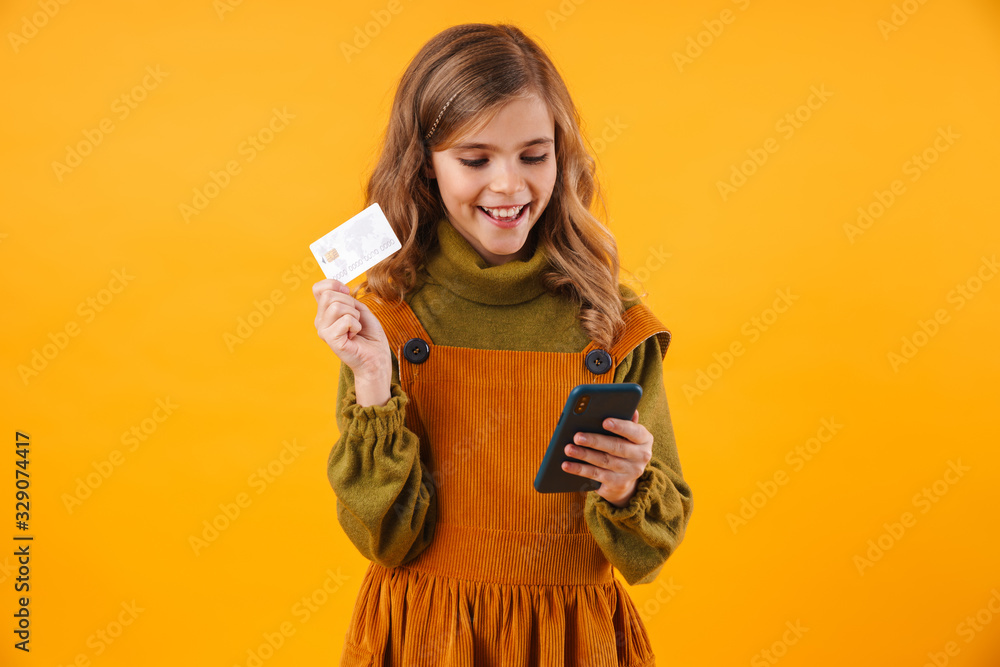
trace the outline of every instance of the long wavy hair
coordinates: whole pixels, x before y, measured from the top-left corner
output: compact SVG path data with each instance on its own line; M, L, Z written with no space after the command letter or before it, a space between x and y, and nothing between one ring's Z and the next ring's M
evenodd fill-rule
M371 269L355 293L370 292L387 301L401 300L415 285L419 268L435 241L434 224L447 215L435 180L428 178L423 167L431 163L431 151L444 150L487 124L506 103L534 95L545 101L554 118L557 174L550 200L525 243L541 243L551 265L541 276L546 291L571 299L580 307L578 318L585 333L601 347L608 348L623 330L622 302L618 287L620 266L617 245L611 232L589 210L596 197L606 220L608 210L596 176L596 164L580 131L580 117L564 82L548 55L516 26L474 23L453 26L432 37L411 61L398 83L380 156L365 189L366 207L377 201L401 241L402 249ZM423 138L434 127L429 141Z

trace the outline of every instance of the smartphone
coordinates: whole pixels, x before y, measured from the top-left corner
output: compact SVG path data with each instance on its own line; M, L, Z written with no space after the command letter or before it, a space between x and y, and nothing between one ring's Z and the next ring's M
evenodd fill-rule
M587 463L565 454L565 445L574 444L575 433L581 432L608 435L616 435L603 427L604 419L615 418L630 421L639 403L642 393L642 387L635 383L579 384L570 392L534 481L534 488L541 493L578 492L599 489L601 485L599 481L564 471L561 466L564 461Z

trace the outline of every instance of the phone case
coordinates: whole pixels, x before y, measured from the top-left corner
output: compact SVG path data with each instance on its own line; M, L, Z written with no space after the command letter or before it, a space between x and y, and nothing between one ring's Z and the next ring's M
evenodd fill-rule
M561 466L564 461L581 461L565 454L565 446L574 442L575 433L580 432L614 435L602 426L604 419L609 418L631 420L642 394L642 387L637 383L578 384L569 395L534 481L534 487L539 493L582 492L599 489L601 484L596 480L564 471ZM575 412L577 402L587 397L586 405L580 413Z

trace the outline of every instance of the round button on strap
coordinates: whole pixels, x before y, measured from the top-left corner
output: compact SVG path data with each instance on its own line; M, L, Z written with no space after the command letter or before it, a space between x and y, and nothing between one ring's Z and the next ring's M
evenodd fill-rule
M601 375L611 369L612 365L612 360L609 354L605 350L599 349L594 349L586 355L585 362L588 369L595 374Z
M403 347L403 354L406 359L412 363L417 364L423 363L429 356L429 344L421 338L416 337L408 340Z

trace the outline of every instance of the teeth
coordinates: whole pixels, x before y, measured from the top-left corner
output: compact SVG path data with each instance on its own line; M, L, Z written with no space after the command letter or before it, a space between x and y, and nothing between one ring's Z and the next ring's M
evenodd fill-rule
M486 211L495 218L513 218L518 216L524 206L521 206L502 208L487 208L483 207L483 210Z

